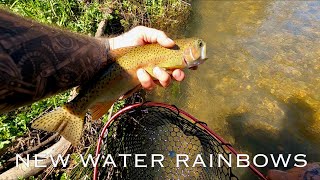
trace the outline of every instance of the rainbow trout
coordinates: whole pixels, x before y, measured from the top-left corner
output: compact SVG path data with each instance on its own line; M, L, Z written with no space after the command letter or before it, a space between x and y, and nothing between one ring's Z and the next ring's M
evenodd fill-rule
M74 99L63 106L37 119L32 125L33 128L39 129L52 132L57 132L74 145L78 144L82 134L85 114L89 110L93 119L97 119L104 115L109 109L113 103L123 96L128 96L140 88L140 83L135 72L140 68L145 69L151 76L155 77L153 74L153 68L157 66L164 69L169 72L175 69L193 68L204 62L207 59L206 54L206 44L203 40L195 38L184 39L176 40L176 46L170 49L162 47L157 44L152 44L136 47L123 48L111 51L110 54L113 60L108 66L101 71L101 73L86 84L80 87L79 93Z

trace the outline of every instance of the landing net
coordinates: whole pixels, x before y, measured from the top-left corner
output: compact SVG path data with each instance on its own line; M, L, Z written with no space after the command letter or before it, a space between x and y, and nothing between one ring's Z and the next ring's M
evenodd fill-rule
M131 105L123 109L114 115L106 124L100 135L96 151L96 158L99 154L105 157L110 154L113 159L116 166L109 164L107 166L104 160L100 160L94 171L94 179L191 179L211 179L240 179L233 171L233 168L228 166L225 161L220 161L220 166L218 163L218 155L228 159L230 154L234 155L238 154L233 148L204 124L187 113L175 107L159 103L147 102L149 103ZM159 154L163 155L162 168L160 163L154 162L154 167L152 167L152 154ZM261 180L266 178L251 164L248 168ZM135 154L145 154L146 157L140 155L139 159L143 159L143 162L137 162L141 165L147 165L147 167L136 167ZM188 155L189 161L187 161L188 167L183 163L179 163L179 167L177 167L177 156L180 155L179 159L186 160L187 156L181 156L182 153ZM127 167L124 167L124 158L118 154L131 154L131 157L126 157L126 163ZM206 167L201 164L196 164L192 167L196 159L198 154L202 159L197 159L197 162L204 162ZM156 159L161 159L160 155L153 158Z

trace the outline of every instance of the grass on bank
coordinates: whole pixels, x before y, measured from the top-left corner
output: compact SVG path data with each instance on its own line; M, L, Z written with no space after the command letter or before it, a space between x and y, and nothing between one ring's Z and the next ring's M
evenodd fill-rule
M31 18L39 22L66 28L67 29L76 32L92 35L97 30L97 25L102 19L107 18L100 9L100 4L95 2L91 3L86 3L76 0L1 0L1 3L15 13L25 17Z

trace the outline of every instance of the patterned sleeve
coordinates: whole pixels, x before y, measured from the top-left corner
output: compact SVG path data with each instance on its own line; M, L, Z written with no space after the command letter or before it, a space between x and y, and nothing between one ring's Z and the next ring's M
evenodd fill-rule
M33 21L27 20L0 9L0 113L8 111L23 105L28 104L86 82L98 71L103 63L107 61L107 52L109 49L108 40L88 37L68 32L52 27L41 25Z

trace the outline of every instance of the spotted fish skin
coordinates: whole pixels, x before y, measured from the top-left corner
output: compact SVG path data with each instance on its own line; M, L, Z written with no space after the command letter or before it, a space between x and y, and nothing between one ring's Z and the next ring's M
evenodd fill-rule
M32 125L33 128L39 129L52 132L57 132L74 145L78 145L83 129L84 117L87 111L91 111L92 119L97 119L104 115L112 105L116 101L123 95L129 95L139 88L140 83L135 72L140 68L144 68L153 78L153 68L157 66L170 72L175 69L191 68L202 63L207 59L206 54L206 44L203 40L196 38L185 39L175 40L176 46L170 49L161 46L157 44L152 44L136 47L123 48L111 51L109 54L112 58L112 62L107 67L102 69L98 75L86 84L80 87L79 94L73 100L61 107L37 119Z

